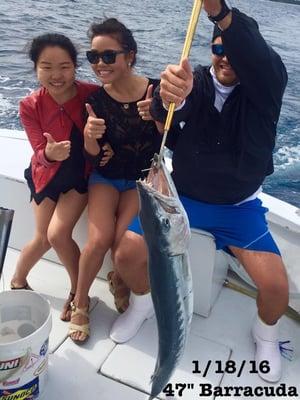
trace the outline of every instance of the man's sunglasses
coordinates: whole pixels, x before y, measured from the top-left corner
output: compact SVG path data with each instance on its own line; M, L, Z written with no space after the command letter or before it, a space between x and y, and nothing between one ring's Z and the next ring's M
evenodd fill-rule
M212 49L212 53L217 56L221 57L225 56L225 53L223 44L212 44L211 49Z
M88 60L91 64L95 64L99 63L100 59L106 64L114 64L116 61L116 56L119 54L126 54L127 52L123 50L106 50L102 52L98 52L97 50L90 50L86 51L86 56Z

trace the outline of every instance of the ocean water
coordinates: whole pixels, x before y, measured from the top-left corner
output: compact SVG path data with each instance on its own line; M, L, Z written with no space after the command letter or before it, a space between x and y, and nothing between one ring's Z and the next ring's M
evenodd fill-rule
M108 2L103 0L57 0L53 2L49 0L11 0L0 2L0 128L21 129L18 117L18 101L37 86L34 71L24 49L26 43L36 35L51 31L63 33L69 36L76 44L80 52L80 65L78 69L78 78L93 81L95 80L84 54L89 45L86 33L91 22L105 16L118 18L132 29L138 44L138 53L137 72L156 78L168 63L178 63L180 56L193 1L175 0L121 0ZM280 54L286 66L289 76L288 86L285 93L278 131L277 142L274 154L275 173L265 180L264 191L281 199L300 207L300 32L300 6L264 0L233 0L232 4L256 19L265 38ZM191 63L209 64L209 48L212 26L203 12L200 18L191 53Z

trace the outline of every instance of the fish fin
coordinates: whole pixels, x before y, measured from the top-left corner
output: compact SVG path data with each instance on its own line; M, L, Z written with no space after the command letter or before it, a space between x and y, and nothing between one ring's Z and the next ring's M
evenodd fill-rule
M157 372L159 368L158 366L158 362L155 367L154 371L150 378L150 384L152 384L154 380L157 375Z

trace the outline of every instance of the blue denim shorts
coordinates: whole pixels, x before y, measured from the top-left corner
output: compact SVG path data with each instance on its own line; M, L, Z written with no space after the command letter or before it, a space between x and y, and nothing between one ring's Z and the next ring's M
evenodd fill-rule
M89 179L88 185L90 186L96 184L104 184L109 185L114 187L117 191L122 192L136 188L136 181L134 180L118 179L112 179L103 177L103 176L96 171L93 171L90 176Z
M256 251L262 251L274 253L280 256L280 252L269 230L265 216L268 209L262 206L261 200L257 199L246 202L239 205L218 205L205 203L182 196L179 197L187 213L191 228L200 229L211 233L215 239L217 249L222 249L230 253L229 246L234 246L240 248ZM128 229L142 235L142 231L138 217L135 217Z

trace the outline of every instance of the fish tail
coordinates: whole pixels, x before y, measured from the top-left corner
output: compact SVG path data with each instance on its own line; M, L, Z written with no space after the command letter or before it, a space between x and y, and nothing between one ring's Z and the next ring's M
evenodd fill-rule
M151 394L151 399L153 399L159 395L164 388L168 382L172 374L172 369L170 369L168 365L163 368L159 368L159 369L156 373L155 372L151 378L152 383Z

